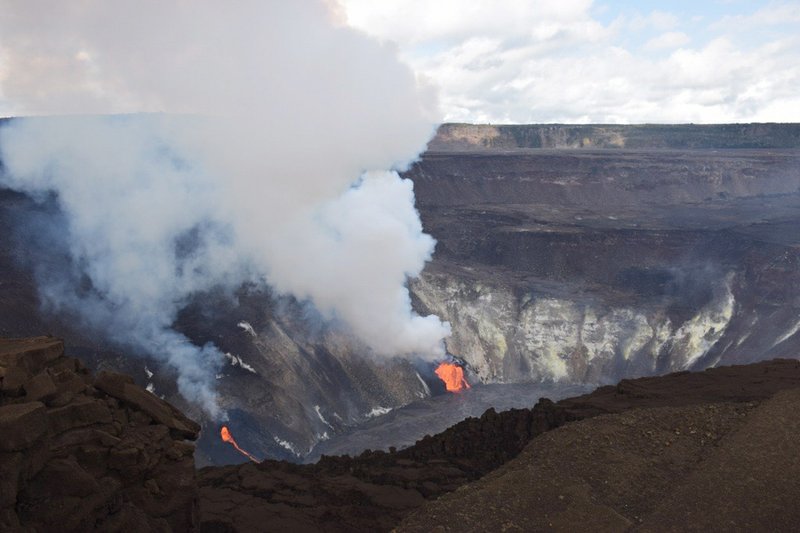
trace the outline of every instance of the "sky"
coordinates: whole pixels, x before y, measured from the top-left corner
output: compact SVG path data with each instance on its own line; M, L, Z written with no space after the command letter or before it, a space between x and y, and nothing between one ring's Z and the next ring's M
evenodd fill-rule
M332 8L338 21L379 39L413 69L419 82L437 91L441 121L480 123L648 123L800 122L800 0L675 0L668 2L637 0L319 0ZM72 83L83 75L89 92L103 92L91 79L91 61L77 53L72 61L56 64L43 60L27 61L27 68L10 73L19 62L9 50L0 31L0 116L27 114L14 96L27 79L37 80L36 70L62 69L61 79ZM20 0L0 0L0 5L23 6ZM266 34L275 20L262 21ZM114 26L125 34L125 19ZM42 27L52 23L42 18Z
M566 0L341 0L346 23L397 47L400 57L411 66L421 81L437 87L443 121L478 123L663 123L800 122L800 1L678 0L667 2L623 0L616 1Z

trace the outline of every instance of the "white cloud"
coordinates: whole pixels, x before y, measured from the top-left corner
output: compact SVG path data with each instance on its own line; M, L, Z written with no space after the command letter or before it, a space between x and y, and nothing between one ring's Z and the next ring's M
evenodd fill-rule
M688 13L648 12L624 12L604 23L597 17L603 8L586 1L548 2L505 0L475 0L467 3L450 0L423 2L416 0L342 0L350 24L382 39L396 41L402 56L422 78L431 80L439 89L442 108L447 121L484 122L744 122L762 120L800 121L800 107L796 106L796 87L800 86L800 38L795 36L800 7L795 3L770 4L747 15L725 16L704 8Z
M558 2L535 0L507 0L503 2L450 0L382 0L378 2L371 0L343 0L349 24L385 39L414 44L428 41L432 38L444 40L462 40L474 35L492 35L515 36L528 34L548 24L564 24L587 18L591 0L565 0Z
M629 28L635 31L641 31L651 29L662 31L670 30L679 24L679 18L675 15L671 13L660 11L654 11L646 15L637 14L632 16L628 24Z
M731 31L739 31L746 30L750 31L755 28L759 28L800 22L800 4L795 2L786 4L772 4L758 10L748 15L723 16L719 21L712 23L711 28L716 30Z
M674 49L689 43L691 39L688 35L682 32L665 32L654 38L649 40L645 45L646 48L655 50L666 49Z

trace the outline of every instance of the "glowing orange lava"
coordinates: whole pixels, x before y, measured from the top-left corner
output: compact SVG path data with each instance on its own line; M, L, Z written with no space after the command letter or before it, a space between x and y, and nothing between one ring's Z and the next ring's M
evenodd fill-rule
M467 382L464 377L463 369L459 365L447 362L443 362L436 368L435 373L445 384L447 391L452 392L458 392L471 387Z
M220 435L223 441L229 443L238 451L247 457L254 462L258 463L259 461L249 453L238 446L238 445L227 427L223 425L220 431Z

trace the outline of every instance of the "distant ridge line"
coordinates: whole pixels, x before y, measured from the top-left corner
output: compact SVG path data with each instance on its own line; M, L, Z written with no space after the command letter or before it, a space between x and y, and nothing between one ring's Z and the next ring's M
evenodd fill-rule
M428 146L429 151L459 151L533 149L767 149L800 149L800 123L695 124L647 124L625 125L601 124L550 124L504 125L448 123L441 125Z

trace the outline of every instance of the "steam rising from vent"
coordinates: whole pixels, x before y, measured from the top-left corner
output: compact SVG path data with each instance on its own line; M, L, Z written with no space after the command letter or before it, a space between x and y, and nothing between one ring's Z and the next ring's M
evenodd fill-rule
M198 348L171 327L179 310L195 292L221 286L232 289L243 281L265 280L279 291L312 301L321 312L344 323L378 355L440 356L449 327L434 316L415 316L404 282L419 273L433 252L435 241L421 230L411 182L396 175L423 149L436 121L433 97L396 58L395 50L352 30L336 26L325 1L168 2L151 0L133 3L90 0L82 2L18 2L6 7L0 21L0 49L5 67L2 94L24 114L75 114L81 116L16 120L0 130L0 154L4 168L0 184L43 199L54 192L67 223L58 239L67 240L71 268L38 276L42 298L48 307L76 311L89 325L103 329L114 340L137 348L172 365L178 371L180 392L217 415L212 378L223 357L213 344ZM149 112L143 115L91 116L87 114Z

